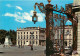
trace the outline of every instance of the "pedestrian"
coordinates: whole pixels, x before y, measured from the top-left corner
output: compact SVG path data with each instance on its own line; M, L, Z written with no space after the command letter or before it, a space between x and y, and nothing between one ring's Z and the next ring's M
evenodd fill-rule
M31 46L31 50L33 50L33 46Z

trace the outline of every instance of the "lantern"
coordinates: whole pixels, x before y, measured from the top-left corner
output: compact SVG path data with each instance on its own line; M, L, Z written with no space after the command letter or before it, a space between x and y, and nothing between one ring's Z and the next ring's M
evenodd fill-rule
M32 20L34 23L35 24L37 22L38 18L36 14L38 12L34 11L33 13Z

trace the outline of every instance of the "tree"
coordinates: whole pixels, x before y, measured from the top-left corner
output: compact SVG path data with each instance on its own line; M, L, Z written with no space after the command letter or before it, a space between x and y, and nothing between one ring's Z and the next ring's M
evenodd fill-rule
M0 43L3 44L4 44L5 38L7 35L11 37L8 38L11 39L12 44L15 45L16 43L16 31L12 30L8 31L4 30L0 30Z
M16 43L16 31L12 30L9 31L10 38L12 42L13 45L17 44Z
M0 30L0 43L4 44L2 43L4 43L7 31L5 30Z

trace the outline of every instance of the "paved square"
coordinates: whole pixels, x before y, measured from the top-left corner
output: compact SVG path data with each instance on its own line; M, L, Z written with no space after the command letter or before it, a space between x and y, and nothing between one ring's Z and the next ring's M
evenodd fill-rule
M0 52L4 52L2 53L0 53L0 56L46 56L46 54L44 54L44 50L47 48L44 46L35 46L33 47L33 51L30 50L31 47L29 46L27 46L23 48L13 47L9 47L11 48L7 47L3 48L3 46L0 46Z

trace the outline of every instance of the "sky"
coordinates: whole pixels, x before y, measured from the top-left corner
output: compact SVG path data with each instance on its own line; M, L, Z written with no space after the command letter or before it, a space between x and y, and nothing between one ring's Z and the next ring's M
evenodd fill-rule
M1 4L0 9L0 29L7 30L11 30L9 29L14 30L16 31L18 27L19 28L22 27L20 28L33 27L39 27L46 28L45 14L41 13L38 8L36 8L38 19L38 23L37 21L35 25L32 21L32 19L34 8L35 7L33 7L36 2L38 3L43 2L45 6L48 2L46 1L48 0L0 0L0 6ZM62 7L61 6L65 8L65 4L73 3L73 0L52 0L51 3L51 4L56 5L57 3L58 7ZM69 21L64 25L68 25L69 23L69 25L73 24Z

